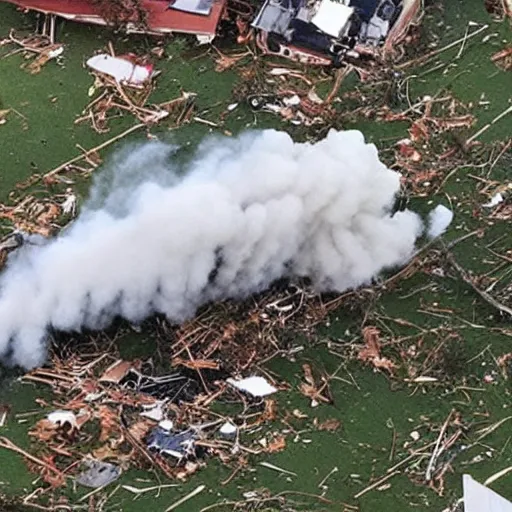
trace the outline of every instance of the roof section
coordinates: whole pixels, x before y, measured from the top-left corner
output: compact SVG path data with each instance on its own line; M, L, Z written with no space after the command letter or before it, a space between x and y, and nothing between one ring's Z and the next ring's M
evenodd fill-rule
M128 31L135 32L166 33L178 32L205 35L215 35L217 27L227 0L214 0L209 15L194 14L170 8L171 2L164 0L140 0L140 4L147 16L144 29L138 22L138 18L136 14L125 22ZM103 25L108 24L102 16L100 10L92 0L0 0L9 2L21 7L46 13L56 14L64 18L81 22Z

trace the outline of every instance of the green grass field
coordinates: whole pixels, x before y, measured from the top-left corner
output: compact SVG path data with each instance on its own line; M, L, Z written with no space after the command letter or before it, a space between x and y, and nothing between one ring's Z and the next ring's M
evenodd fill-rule
M147 494L134 501L131 493L120 488L109 500L104 510L161 511L203 483L207 489L176 510L194 512L225 499L232 501L243 500L243 492L266 488L273 494L289 491L320 494L319 484L332 471L325 494L330 504L290 493L286 505L270 501L258 508L247 503L239 510L344 510L342 503L358 506L361 512L388 512L441 511L461 496L461 475L468 472L480 482L512 464L511 422L507 420L492 433L478 441L477 431L512 416L511 384L495 361L510 351L511 321L483 300L451 270L443 278L421 269L375 299L368 293L356 304L343 305L317 333L313 344L297 337L296 345L307 344L295 362L275 358L268 367L292 385L290 391L277 394L280 413L299 409L309 416L296 426L302 431L294 443L291 435L284 452L252 457L250 465L225 486L220 485L233 471L215 460L178 487ZM11 190L35 173L44 173L78 154L77 144L85 148L93 147L131 126L135 121L127 116L112 123L110 132L99 136L87 124L77 125L73 122L90 100L88 90L94 80L83 65L86 58L112 41L118 53L127 50L144 53L156 44L146 37L121 37L107 31L67 22L60 24L57 39L65 45L61 65L52 60L35 76L20 68L24 58L19 54L2 58L13 46L0 47L0 109L15 109L0 128L0 201L7 202ZM508 107L512 99L512 72L500 70L489 58L512 41L510 23L493 20L484 9L484 0L448 0L429 7L423 20L421 45L408 51L413 57L428 51L427 44L436 40L439 48L463 36L469 21L489 25L488 29L468 42L458 59L460 44L423 66L406 70L411 101L446 90L470 108L478 123L469 131L475 133ZM512 244L510 221L489 219L487 210L477 216L474 211L488 199L478 191L482 178L510 184L512 156L508 150L490 171L488 165L471 167L473 154L467 154L468 166L455 171L435 196L411 197L411 206L424 213L435 203L451 204L456 217L446 236L447 242L480 228L483 236L472 236L454 246L453 252L458 262L477 276L492 271L497 260L488 247L510 259ZM380 328L389 339L443 326L459 336L444 341L442 364L438 369L439 382L417 386L398 378L392 381L350 357L349 342L359 335L364 321ZM217 73L211 52L191 48L194 44L178 37L165 42L166 58L155 63L162 72L151 100L156 103L177 97L181 90L197 93L197 112L213 122L233 99L233 89L238 79L236 69ZM441 425L454 407L460 414L466 428L463 444L472 446L456 456L446 476L442 497L414 478L413 474L398 473L384 486L355 499L355 495L404 458L412 430L420 434L419 446L436 439ZM278 127L301 139L312 136L304 127L294 127L269 114L254 115L242 104L219 130L194 121L174 130L156 126L151 133L192 148L209 133L229 131L234 134L248 128ZM0 433L27 451L32 447L26 431L45 411L19 424L14 415L36 410L35 397L51 397L47 389L4 378L0 392L0 403L11 404L12 410ZM15 501L31 492L36 475L28 473L23 458L0 448L0 493L7 498L1 510L26 510ZM346 365L330 386L335 403L314 408L296 389L302 378L302 362L331 373L342 361L327 349L328 343L346 359ZM382 122L356 117L344 123L344 128L358 128L388 157L394 141L407 135L408 124ZM33 18L0 3L0 40L13 28L19 33L32 30ZM152 352L151 340L143 334L119 340L120 351L131 356ZM487 130L480 140L489 145L512 136L512 113ZM129 470L118 482L141 487L157 485L153 475ZM313 427L313 419L339 418L343 426L335 432L320 432ZM512 501L512 472L490 486ZM258 465L262 460L296 473L293 478ZM353 75L342 86L340 94L360 86ZM447 264L435 250L430 261L435 267ZM76 185L82 199L87 196L88 180ZM85 491L65 489L74 503ZM491 371L495 379L491 384L483 380ZM128 140L138 140L143 135L132 134ZM286 428L277 421L272 430ZM228 505L213 510L233 510ZM389 457L395 435L394 455ZM435 70L437 63L449 65Z

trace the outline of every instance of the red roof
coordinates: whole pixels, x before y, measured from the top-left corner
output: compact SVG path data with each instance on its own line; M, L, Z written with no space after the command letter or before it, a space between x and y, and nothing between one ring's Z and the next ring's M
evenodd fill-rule
M169 8L170 1L164 0L141 0L141 5L147 14L146 25L148 30L137 30L136 26L133 31L164 33L179 32L206 35L215 35L217 26L221 17L227 0L215 0L209 16L188 13ZM9 2L26 9L39 11L45 13L55 14L67 19L89 23L105 25L106 23L99 10L90 0L0 0ZM136 15L131 21L137 22Z

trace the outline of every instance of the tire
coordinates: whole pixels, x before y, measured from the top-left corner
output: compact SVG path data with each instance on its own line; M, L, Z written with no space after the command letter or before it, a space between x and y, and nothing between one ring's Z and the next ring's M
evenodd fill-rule
M265 99L263 97L259 96L253 96L248 99L249 105L253 110L259 110L263 107L265 103Z

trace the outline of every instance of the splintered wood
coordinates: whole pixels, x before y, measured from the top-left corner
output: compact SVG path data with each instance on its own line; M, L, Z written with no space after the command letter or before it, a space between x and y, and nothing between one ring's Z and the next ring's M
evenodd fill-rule
M183 92L178 98L157 104L147 106L149 98L153 91L154 86L151 81L140 87L131 87L120 84L115 79L101 73L94 73L95 79L94 86L90 89L94 95L99 91L99 95L86 106L81 116L75 120L75 124L90 122L93 129L99 133L109 132L109 121L126 113L132 114L138 122L147 126L155 125L165 119L169 123L169 127L174 128L190 120L194 109L195 93Z
M392 375L397 366L389 359L380 355L381 354L380 331L374 327L365 327L363 330L363 335L365 346L361 348L358 355L358 359L364 362L369 363L376 369L383 369Z

